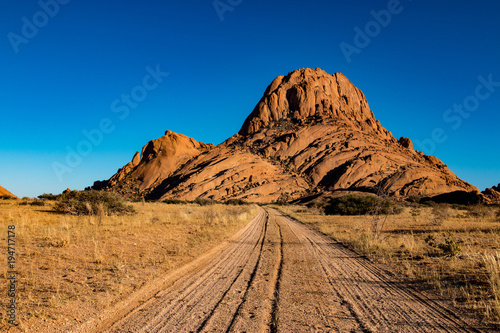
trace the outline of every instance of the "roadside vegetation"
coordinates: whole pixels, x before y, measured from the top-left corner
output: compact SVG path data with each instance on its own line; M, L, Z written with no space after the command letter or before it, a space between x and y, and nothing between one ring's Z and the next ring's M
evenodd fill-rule
M351 207L341 215L328 215L324 213L333 205L309 204L309 207L294 205L275 207L286 214L332 237L357 252L375 260L395 266L407 278L414 282L416 287L434 289L444 297L451 298L457 306L474 311L486 323L500 324L500 212L499 208L479 205L471 206L461 206L429 203L425 205L411 204L399 208L400 214L389 214L385 212L374 214L365 209L366 201L361 200L359 207ZM360 215L351 215L352 209L358 209L365 212ZM342 200L353 203L352 197Z
M254 205L225 205L217 204L203 205L190 203L173 205L161 203L126 203L120 197L81 192L54 197L38 199L4 200L0 201L0 223L2 232L0 250L6 254L7 225L16 225L16 249L18 300L17 316L20 324L14 328L7 324L6 307L0 308L0 331L19 332L42 332L38 327L45 327L45 331L58 331L84 321L126 297L148 282L192 260L231 236L250 221L259 209ZM0 275L6 282L7 274L7 264L0 265ZM7 283L1 283L0 294L6 295Z

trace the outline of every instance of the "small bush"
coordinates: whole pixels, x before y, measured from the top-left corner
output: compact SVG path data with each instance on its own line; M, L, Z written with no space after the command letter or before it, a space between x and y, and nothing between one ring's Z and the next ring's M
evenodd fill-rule
M189 202L177 199L166 199L162 201L163 203L168 204L186 204Z
M277 200L272 203L273 204L279 206L289 206L290 204L289 202L282 200Z
M306 205L306 207L311 208L318 208L323 209L329 204L325 202L308 202Z
M225 205L248 205L249 203L241 199L229 199L224 202Z
M421 215L421 210L418 208L414 208L416 207L412 208L411 207L411 211L410 209L411 216L416 217Z
M112 215L114 214L119 215L131 213L136 213L133 207L126 204L124 198L113 192L90 190L92 191L74 191L61 195L58 199L54 208L56 212L75 215Z
M397 214L402 211L401 207L395 206L391 200L373 196L367 196L353 194L333 199L325 208L325 214L330 215L362 215Z
M439 248L447 255L455 255L461 251L461 249L459 243L452 239L448 238L447 238L444 243L442 243L438 244L438 248Z
M470 217L481 218L486 218L491 216L492 214L492 209L489 207L482 205L473 205L467 207L468 214Z
M16 198L9 195L1 195L0 198L0 200L7 200L14 199Z
M453 239L451 235L449 235L443 234L444 239L440 243L437 239L436 236L431 234L426 237L424 241L430 246L432 247L441 249L444 253L446 255L452 255L452 256L457 254L461 251L460 242Z
M195 199L194 203L196 203L200 205L201 206L205 206L218 204L219 203L215 200L214 200L207 198L203 198L199 197Z
M444 221L449 218L450 218L450 209L449 205L445 204L434 204L432 207L432 213L434 217L431 221L430 225L439 226L443 225Z
M46 200L55 201L58 197L58 195L55 195L51 193L45 193L43 194L38 196L39 199Z
M45 206L46 204L47 203L43 200L37 199L34 200L29 203L29 204L33 206Z

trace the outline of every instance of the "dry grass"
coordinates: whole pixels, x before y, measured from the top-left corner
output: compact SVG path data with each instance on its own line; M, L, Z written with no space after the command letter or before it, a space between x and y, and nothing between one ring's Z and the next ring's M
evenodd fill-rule
M16 224L17 253L18 303L17 315L20 325L14 329L7 324L6 307L0 307L0 331L33 331L29 328L41 324L45 326L57 324L58 328L81 322L98 313L136 290L149 281L193 259L230 236L245 225L257 212L257 206L227 206L170 205L158 203L141 203L133 204L139 214L120 216L73 216L50 213L51 206L20 205L13 201L1 201L0 206L1 253L6 253L7 241L7 225ZM7 278L7 256L3 255L0 267L0 277ZM7 282L0 285L0 294L6 295Z
M317 209L313 211L301 206L292 206L276 207L285 213L331 236L357 252L386 263L393 264L408 278L416 283L434 288L444 297L452 298L457 306L475 311L486 323L500 324L500 251L500 224L493 209L481 207L469 211L452 209L451 207L441 205L437 207L408 207L399 215L388 216L382 230L373 231L373 216L324 216Z

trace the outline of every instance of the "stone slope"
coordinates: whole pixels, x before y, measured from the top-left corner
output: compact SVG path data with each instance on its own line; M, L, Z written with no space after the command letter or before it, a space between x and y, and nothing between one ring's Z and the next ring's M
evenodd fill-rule
M301 69L275 79L266 90L263 97L245 121L239 132L218 146L203 144L185 136L167 131L166 135L147 144L140 155L136 153L133 160L125 166L107 182L95 184L94 188L106 188L131 196L162 200L172 198L188 200L203 197L219 200L238 198L256 202L289 201L317 193L337 191L359 191L385 194L398 197L417 196L431 197L448 193L479 193L477 188L458 178L438 158L414 151L411 140L407 138L396 139L375 118L363 93L343 75L338 73L331 75L319 69Z
M16 196L1 186L0 187L0 196L9 196L13 198L17 198L17 196Z

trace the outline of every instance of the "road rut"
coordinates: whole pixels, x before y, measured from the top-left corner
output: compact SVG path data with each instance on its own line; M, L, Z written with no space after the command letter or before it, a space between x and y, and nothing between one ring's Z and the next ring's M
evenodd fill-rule
M422 294L406 285L394 275L331 239L283 215L279 211L265 208L240 233L238 237L211 259L200 263L186 274L179 276L173 284L157 293L127 313L107 321L97 331L116 332L480 332L478 328L456 314L455 310L439 300Z

